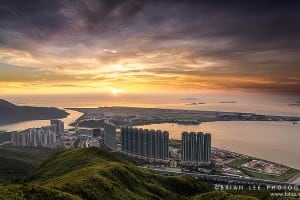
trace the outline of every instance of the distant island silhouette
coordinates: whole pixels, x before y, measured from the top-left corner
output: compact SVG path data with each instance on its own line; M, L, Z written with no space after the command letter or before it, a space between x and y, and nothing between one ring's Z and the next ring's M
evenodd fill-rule
M1 99L0 100L0 125L4 125L9 124L25 121L34 120L40 120L57 119L66 117L68 114L66 111L58 109L59 108L49 107L40 107L22 106L18 106L5 100Z
M190 101L199 100L199 98L189 97L185 98L179 99L185 101Z
M235 101L221 101L218 103L238 103Z

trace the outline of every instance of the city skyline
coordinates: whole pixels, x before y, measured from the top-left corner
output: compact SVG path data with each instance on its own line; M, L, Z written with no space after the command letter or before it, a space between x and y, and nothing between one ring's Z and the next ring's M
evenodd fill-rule
M254 91L270 93L285 93L300 96L300 74L298 57L300 49L298 36L300 33L299 2L253 1L249 2L231 1L226 3L210 1L154 1L149 0L109 1L84 0L75 1L42 1L34 0L28 1L15 0L3 2L0 7L0 94L45 94L68 93L107 93L115 95L126 93L190 93L238 90L243 92Z

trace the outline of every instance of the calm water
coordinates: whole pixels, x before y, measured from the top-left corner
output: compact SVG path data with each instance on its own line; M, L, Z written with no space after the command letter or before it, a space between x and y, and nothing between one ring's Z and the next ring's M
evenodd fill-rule
M256 122L234 121L229 122L209 122L198 125L181 125L168 123L147 125L138 127L144 128L166 130L170 132L170 138L177 139L181 139L181 133L184 131L196 131L208 132L212 134L212 145L221 148L237 152L262 158L279 163L280 163L300 169L300 124L295 125L289 122Z

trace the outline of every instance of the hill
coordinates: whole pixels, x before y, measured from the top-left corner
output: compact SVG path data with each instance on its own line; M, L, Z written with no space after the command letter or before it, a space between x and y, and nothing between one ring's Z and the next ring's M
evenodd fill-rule
M69 114L63 110L58 109L53 107L40 107L22 106L18 106L11 103L2 99L0 99L0 110L1 116L0 121L0 125L9 124L23 121L36 120L40 120L57 119L66 117Z
M213 186L209 184L183 176L165 176L157 174L145 169L141 169L121 159L114 154L99 148L91 148L87 149L73 149L61 151L54 154L37 168L19 184L9 184L0 186L0 199L101 199L194 199L207 199L204 194L211 196L224 196L223 194L205 193L213 190ZM240 195L238 199L251 199ZM229 197L234 197L237 195L226 195Z
M2 145L0 148L0 183L5 183L14 182L22 179L26 175L32 171L36 167L44 160L48 158L52 154L57 150L52 149L48 149L42 148L43 149L30 148L26 148L6 146Z

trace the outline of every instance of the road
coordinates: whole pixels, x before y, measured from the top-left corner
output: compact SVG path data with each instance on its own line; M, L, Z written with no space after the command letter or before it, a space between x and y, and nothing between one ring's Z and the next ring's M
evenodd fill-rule
M155 169L151 169L151 170L168 175L182 175L189 176L194 178L206 180L213 181L217 183L228 183L233 184L252 185L260 185L265 186L272 185L291 186L300 187L300 186L299 182L288 183L275 181L265 180L253 178L238 177L219 175L215 175L207 174L192 172L178 172L170 171L166 169L162 169L154 168ZM300 178L296 179L299 180L299 179Z

